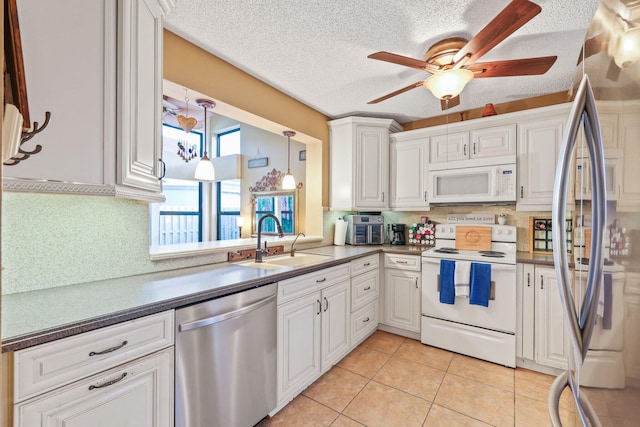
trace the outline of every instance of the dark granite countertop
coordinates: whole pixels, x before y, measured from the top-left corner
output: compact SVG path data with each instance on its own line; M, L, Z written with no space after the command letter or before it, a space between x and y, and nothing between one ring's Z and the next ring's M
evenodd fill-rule
M272 270L245 267L228 263L217 264L127 277L6 295L2 298L2 352L14 351L166 310L173 309L234 293L321 269L345 263L357 258L382 251L393 253L419 255L426 248L410 246L351 246L347 245L312 248L298 251L331 255L332 259L309 267L287 268Z

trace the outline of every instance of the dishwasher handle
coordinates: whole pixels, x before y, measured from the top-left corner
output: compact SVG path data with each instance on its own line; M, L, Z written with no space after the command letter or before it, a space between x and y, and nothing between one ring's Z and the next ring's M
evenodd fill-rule
M207 326L237 317L261 307L276 299L277 295L273 295L246 306L242 307L236 310L203 319L198 320L181 324L178 327L179 332L183 332L202 327Z

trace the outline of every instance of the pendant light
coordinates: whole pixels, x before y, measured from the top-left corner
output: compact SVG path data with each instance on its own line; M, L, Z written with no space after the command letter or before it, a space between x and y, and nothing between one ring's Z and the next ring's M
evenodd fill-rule
M215 178L215 173L213 165L207 154L207 143L208 139L207 128L207 109L212 109L215 105L214 101L206 99L197 99L195 103L204 108L204 154L196 168L194 176L195 180L202 181L213 181Z
M287 173L284 177L282 183L282 188L287 190L291 190L296 188L296 183L295 179L291 173L290 168L290 138L297 133L293 131L284 131L282 134L288 138L288 168Z

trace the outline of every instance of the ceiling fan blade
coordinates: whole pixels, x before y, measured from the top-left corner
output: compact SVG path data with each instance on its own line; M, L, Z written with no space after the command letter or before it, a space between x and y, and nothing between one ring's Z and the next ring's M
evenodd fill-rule
M537 75L544 74L556 62L557 56L546 56L548 57L525 58L521 59L497 61L480 63L476 63L466 68L474 72L474 78L513 76L528 75Z
M620 69L616 64L614 60L612 59L607 70L606 77L609 80L613 82L617 82L619 78L620 74Z
M607 47L605 40L602 33L595 36L585 40L580 52L577 64L581 63L583 59L589 58L589 57L598 53L606 49Z
M439 71L438 67L423 61L408 57L400 55L387 52L377 52L368 56L368 58L379 60L396 64L418 69L432 73Z
M453 62L456 63L468 55L469 57L465 64L472 64L482 56L542 11L540 6L527 0L514 0L504 9L487 25L466 44L453 58Z
M423 85L423 81L420 81L413 84L403 88L395 91L386 95L371 101L367 103L369 104L375 104L395 96L415 88L419 87Z
M442 99L440 100L441 104L441 108L443 111L454 107L459 105L460 103L460 97L458 94L458 96L451 98L447 100L446 99Z

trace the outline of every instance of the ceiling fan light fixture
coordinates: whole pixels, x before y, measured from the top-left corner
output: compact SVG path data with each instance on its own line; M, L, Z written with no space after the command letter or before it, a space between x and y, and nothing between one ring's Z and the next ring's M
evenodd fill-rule
M622 68L630 65L640 60L640 27L635 27L629 29L619 36L617 42L614 56L614 60L617 65Z
M459 95L469 81L473 79L474 75L472 71L465 69L455 69L451 70L444 70L433 75L424 81L423 85L426 89L431 91L434 96L439 99L450 99Z

